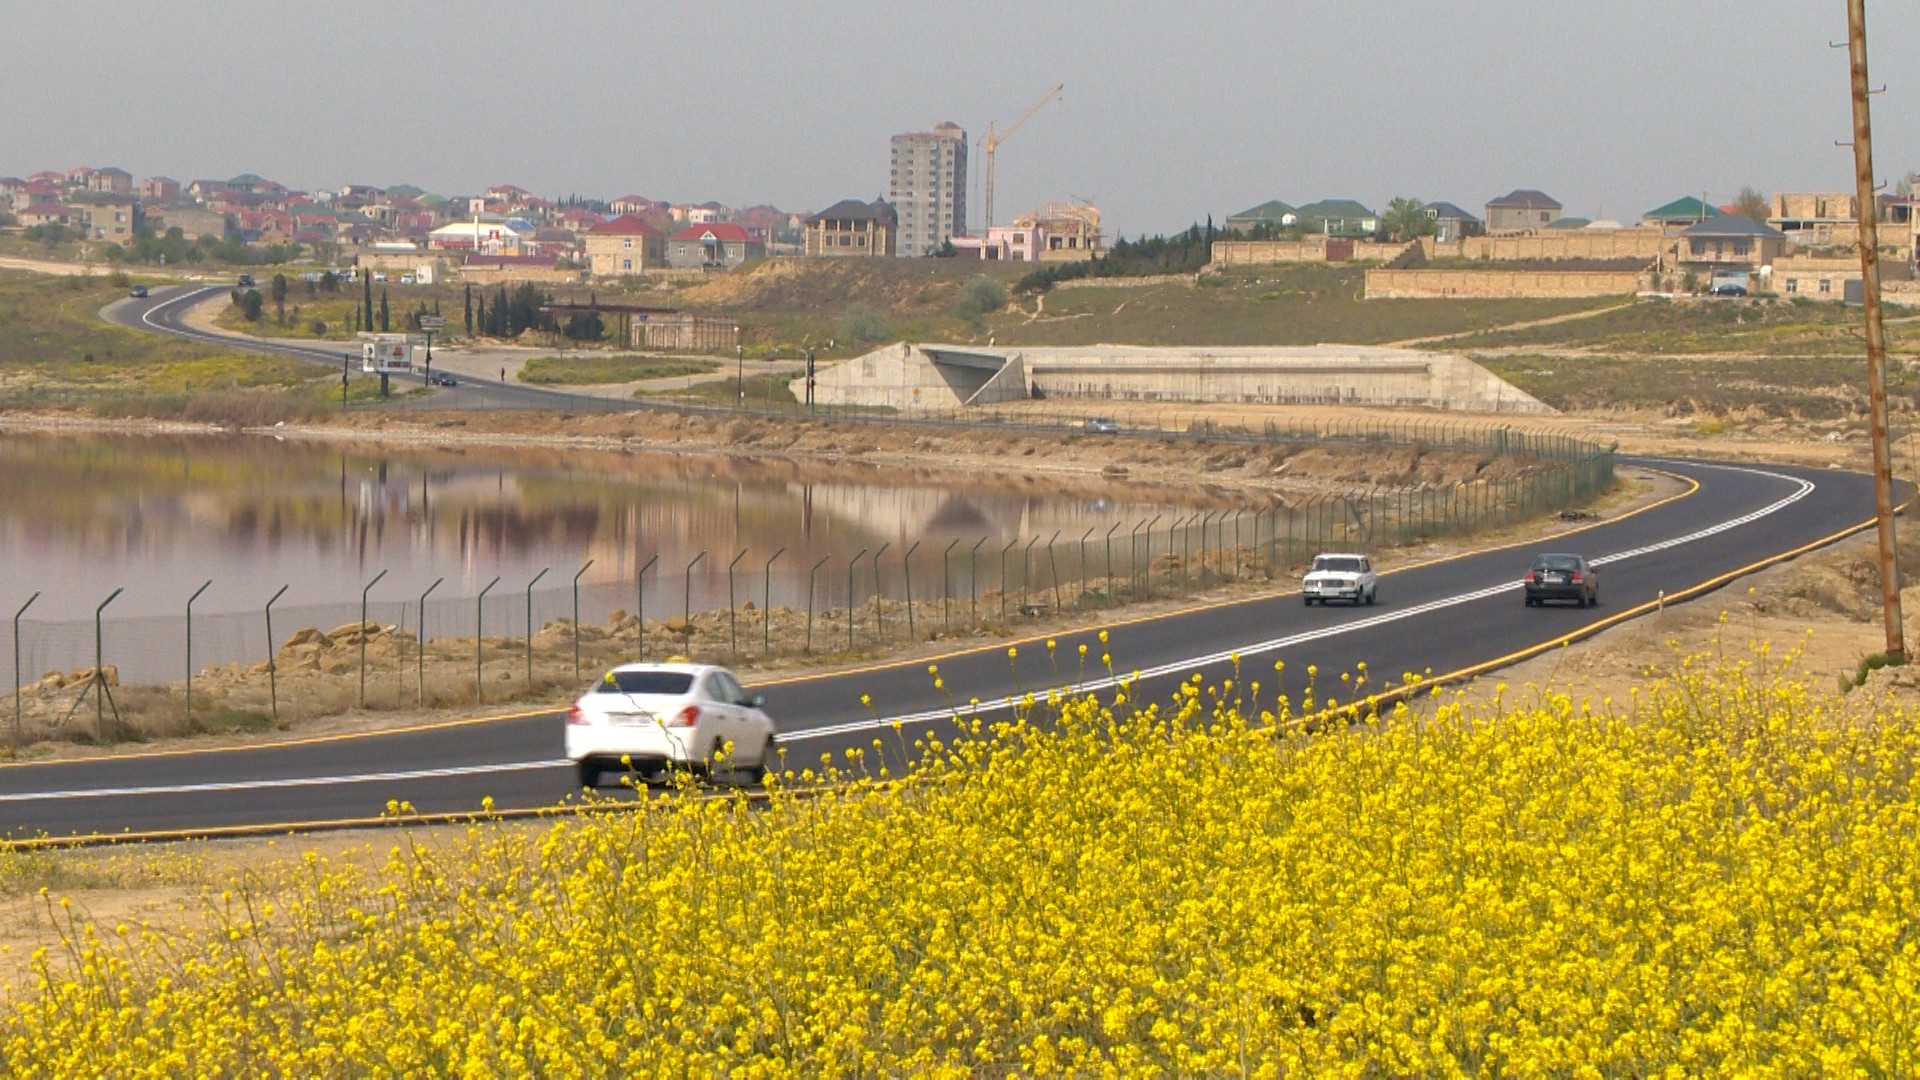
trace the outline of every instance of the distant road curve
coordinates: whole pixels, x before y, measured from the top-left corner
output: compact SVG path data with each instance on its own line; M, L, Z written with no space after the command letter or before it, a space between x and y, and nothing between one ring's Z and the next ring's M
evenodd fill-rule
M230 284L173 286L155 289L149 298L124 298L109 305L100 313L108 322L131 329L165 334L223 348L290 357L321 364L337 374L344 355L357 350L352 343L319 343L265 338L206 330L186 322L186 311L231 289ZM457 388L435 388L425 397L406 403L412 407L440 409L535 409L565 411L629 411L641 407L635 403L568 393L504 381L461 375ZM417 376L394 376L396 380L414 380Z

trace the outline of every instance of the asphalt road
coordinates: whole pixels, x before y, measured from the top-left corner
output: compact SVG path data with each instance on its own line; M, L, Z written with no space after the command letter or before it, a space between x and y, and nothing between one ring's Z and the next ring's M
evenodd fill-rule
M1308 665L1318 665L1322 694L1363 661L1378 685L1410 671L1445 674L1511 661L1649 609L1655 601L1701 594L1744 572L1866 525L1873 506L1870 477L1835 471L1663 461L1630 461L1686 477L1698 488L1642 511L1548 539L1410 567L1383 575L1376 608L1306 608L1297 593L1225 603L1155 618L1111 623L1107 648L1123 675L1141 674L1134 701L1166 701L1181 680L1197 672L1214 683L1231 671L1230 654L1270 685L1274 659L1286 661L1285 691L1298 695ZM488 795L499 809L551 807L573 795L574 772L563 758L561 713L463 721L414 730L330 737L225 750L122 755L104 759L0 766L0 835L14 837L216 832L338 824L376 817L389 799L407 800L422 814L474 812ZM1105 670L1079 668L1078 645L1099 656L1098 627L1057 635L1057 674L1041 641L1019 642L1018 661L1009 661L1006 644L846 672L762 682L793 767L879 739L892 757L917 735L950 731L954 704L926 672L932 661L963 709L970 696L1003 715L1009 698L1059 685L1105 686ZM1534 550L1583 552L1599 567L1601 606L1524 608L1519 578Z
M291 357L322 365L335 374L341 370L343 355L352 355L351 368L353 378L375 378L359 372L358 343L318 343L266 338L242 338L203 330L186 322L184 312L212 296L227 294L231 287L190 285L156 288L148 298L126 298L110 305L100 312L107 321L127 328L166 334L224 348ZM426 394L400 400L399 407L442 409L532 409L574 411L623 410L632 404L540 388L517 383L460 375L454 388L432 387ZM416 376L392 375L393 385L422 383L425 374Z

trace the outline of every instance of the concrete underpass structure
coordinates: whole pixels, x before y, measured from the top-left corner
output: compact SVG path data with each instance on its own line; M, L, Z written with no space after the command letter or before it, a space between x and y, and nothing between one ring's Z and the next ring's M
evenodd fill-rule
M1136 401L1407 406L1474 412L1549 413L1554 410L1461 355L1375 346L1337 345L1231 348L1114 346L1005 348L898 343L816 372L815 398L820 404L940 411L1033 398ZM792 384L797 399L805 399L805 379Z

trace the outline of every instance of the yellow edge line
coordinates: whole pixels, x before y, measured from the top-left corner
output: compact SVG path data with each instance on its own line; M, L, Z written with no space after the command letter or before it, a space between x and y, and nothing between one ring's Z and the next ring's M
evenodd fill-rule
M584 803L500 811L450 812L404 817L349 818L176 830L0 841L0 851L78 848L113 844L237 838L383 827L520 820L605 809L645 809L646 801L630 803ZM1670 603L1684 602L1737 578L1798 557L1873 527L1877 519L1868 519L1834 533L1736 569L1661 598L1632 607L1575 632L1486 661L1368 697L1367 705L1375 706L1524 660L1588 637ZM1296 728L1337 716L1354 715L1359 703L1354 703L1291 721L1285 727ZM1582 532L1590 526L1536 539L1482 550L1495 551ZM1696 482L1691 489L1631 512L1641 513L1698 491ZM766 799L769 794L763 790L736 793L752 802ZM1473 552L1432 560L1401 569L1447 562ZM1911 501L1896 508L1898 514L1913 505ZM1629 514L1608 521L1624 520Z
M90 757L0 763L0 771L50 766L146 760L184 756L263 751L367 739L404 736L424 732L535 717L559 711L555 707L499 715L472 717L370 731L337 733L233 746L145 751ZM911 659L887 661L866 666L794 675L754 683L766 687L788 686L834 678L883 672L992 652L1057 637L1092 633L1298 594L1298 590L1285 590L1183 607L1170 611L1014 638L992 645L978 645ZM1382 577L1498 551L1546 542L1632 518L1696 494L1701 485L1690 478L1651 467L1634 467L1686 483L1687 489L1609 519L1589 523L1560 532L1462 552L1396 567L1381 573Z

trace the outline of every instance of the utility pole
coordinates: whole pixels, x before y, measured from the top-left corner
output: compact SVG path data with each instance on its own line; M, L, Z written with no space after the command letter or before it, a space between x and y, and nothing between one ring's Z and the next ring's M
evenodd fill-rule
M1870 405L1870 423L1881 587L1887 656L1906 660L1898 569L1892 485L1892 470L1885 374L1885 347L1880 300L1880 281L1877 245L1877 212L1872 157L1864 0L1848 0L1848 33L1857 202Z

